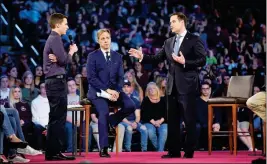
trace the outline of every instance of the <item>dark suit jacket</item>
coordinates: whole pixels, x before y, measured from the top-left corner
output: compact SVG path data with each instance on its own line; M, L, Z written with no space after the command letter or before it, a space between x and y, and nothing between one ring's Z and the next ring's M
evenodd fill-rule
M192 93L198 91L198 80L197 67L205 66L206 58L206 52L203 43L200 38L192 34L187 31L179 50L182 52L185 58L185 65L180 64L173 60L172 56L175 40L175 36L165 40L164 44L162 48L157 55L144 55L142 62L148 62L150 61L155 62L159 62L167 59L169 66L169 71L167 77L168 77L167 84L167 95L170 95L172 91L174 81L175 79L175 83L177 90L178 94L182 95Z
M100 49L97 50L89 54L87 60L87 69L88 89L88 93L87 95L89 99L93 99L97 98L96 93L102 90L112 89L117 91L120 92L122 91L123 83L123 78L124 74L123 70L122 55L114 51L110 51L110 60L112 61L107 62L104 55Z

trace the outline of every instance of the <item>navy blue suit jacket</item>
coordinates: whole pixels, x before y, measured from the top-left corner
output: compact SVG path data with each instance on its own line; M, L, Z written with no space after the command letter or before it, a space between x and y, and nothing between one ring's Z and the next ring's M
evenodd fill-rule
M88 90L88 99L93 99L97 98L96 93L102 90L112 89L118 91L118 92L122 92L124 73L123 68L122 55L114 51L110 51L110 61L106 61L105 57L101 50L102 49L98 49L89 54L87 60L87 68Z

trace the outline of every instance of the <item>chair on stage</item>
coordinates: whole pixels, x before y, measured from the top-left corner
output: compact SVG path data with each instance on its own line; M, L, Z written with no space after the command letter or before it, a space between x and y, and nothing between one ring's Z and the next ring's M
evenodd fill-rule
M254 77L255 76L231 76L226 97L209 98L208 103L208 151L209 155L211 154L212 144L212 137L215 136L229 136L229 146L231 154L232 154L236 155L237 153L237 114L238 107L246 106L246 102L248 98L252 96ZM228 121L228 125L229 127L228 131L224 131L214 132L212 130L213 117L213 113L214 107L228 107L223 109L231 109L231 114L229 114ZM254 137L253 114L252 111L250 114L249 125L249 132L248 132L252 139L252 142L253 150L255 150Z
M89 130L90 118L90 114L91 108L93 108L94 107L92 103L87 99L88 83L87 79L85 77L81 77L80 84L80 96L81 100L80 103L85 109L85 136L83 136L81 129L80 132L80 150L82 146L82 138L84 137L86 138L85 144L85 148L86 156L88 153L89 144L88 146L89 137ZM116 155L118 155L118 128L117 126L115 130L116 132L115 138L116 146ZM110 111L114 111L115 114L118 111L119 107L117 106L113 106L109 105ZM83 118L83 113L81 113L81 118ZM81 126L83 125L81 124L80 124ZM82 129L82 128L83 127L79 128Z

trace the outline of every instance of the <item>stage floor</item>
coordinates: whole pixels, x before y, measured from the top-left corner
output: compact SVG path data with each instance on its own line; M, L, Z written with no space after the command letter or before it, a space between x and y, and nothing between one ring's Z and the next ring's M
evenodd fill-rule
M174 158L172 159L161 159L160 156L166 153L161 152L120 152L118 156L117 157L115 153L111 153L109 154L113 157L109 158L100 158L97 152L89 152L87 156L86 157L84 153L81 155L84 157L77 157L75 161L45 161L44 159L44 155L32 156L26 156L31 160L30 163L82 163L80 162L89 163L251 163L253 159L263 158L261 155L260 157L261 151L256 152L257 156L251 156L252 153L247 151L239 151L237 156L231 155L230 155L229 151L216 151L212 152L212 155L208 155L208 152L204 151L197 151L199 152L195 152L195 155L193 159Z

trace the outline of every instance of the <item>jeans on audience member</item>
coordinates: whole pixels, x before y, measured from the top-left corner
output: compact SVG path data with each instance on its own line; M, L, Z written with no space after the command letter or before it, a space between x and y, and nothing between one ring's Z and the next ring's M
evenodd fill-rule
M9 130L12 129L14 133L12 134L17 134L18 138L19 138L23 141L25 141L25 140L22 130L20 123L20 121L19 114L17 110L13 108L7 108L5 109L4 110L8 116L8 118L10 122L9 126L10 126L11 124L11 128L9 127L10 128ZM8 156L14 156L16 153L16 149L9 149L8 154ZM4 130L5 135L7 136L7 135Z
M8 114L4 108L0 109L0 111L3 113L4 117L3 126L2 124L1 130L7 137L13 135L11 134L15 134L15 133L12 127L12 124L9 118Z
M151 141L153 145L156 149L156 150L160 152L163 151L164 151L165 144L167 139L167 124L165 123L161 124L160 127L156 127L150 123L145 123L144 125L146 126L148 134L148 137ZM158 137L157 135L158 132Z
M19 114L17 110L13 108L6 108L6 111L9 117L9 119L15 133L16 135L17 133L17 137L23 141L26 141L23 133L22 128L20 124L20 119Z
M118 147L118 152L122 152L123 142L125 131L125 127L123 125L119 124L118 125L118 135L117 133L118 137L118 145L119 149ZM117 151L116 150L116 140L114 140L113 148L113 152Z
M131 126L131 125L128 124L124 122L119 123L125 127L125 134L124 138L125 142L124 140L125 146L124 144L126 151L131 151L131 145L133 130ZM138 123L137 126L136 130L140 132L141 138L141 151L147 151L147 144L148 138L148 134L146 126L145 126L140 123ZM135 121L131 121L129 122L133 122Z
M262 127L261 122L261 118L257 116L256 119L255 117L253 121L254 125L254 129L262 130L261 129Z
M72 127L72 123L71 123L67 121L66 120L65 126L66 140L66 148L67 146L66 151L68 152L72 152L73 148L73 138L72 140L73 136L73 132L74 134Z
M3 154L3 147L4 133L2 127L0 127L0 154Z

